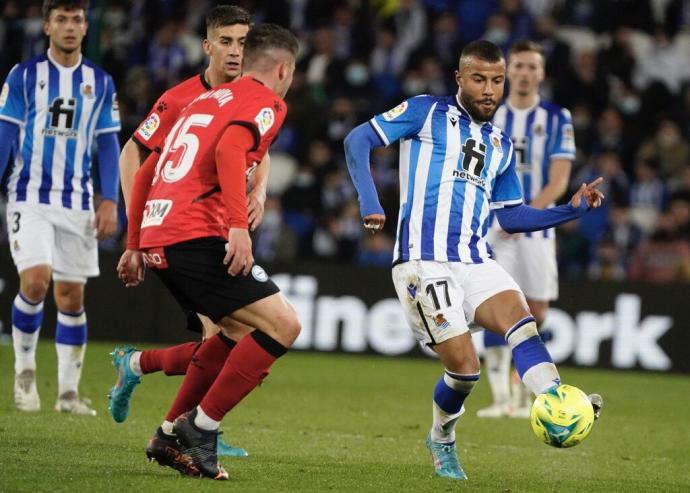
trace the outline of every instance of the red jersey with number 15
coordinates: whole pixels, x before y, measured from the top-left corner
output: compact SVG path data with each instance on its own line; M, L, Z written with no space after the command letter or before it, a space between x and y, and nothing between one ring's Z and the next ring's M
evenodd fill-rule
M148 195L141 225L140 247L145 248L165 246L201 237L218 237L227 238L228 231L226 207L222 197L216 166L216 145L230 125L240 125L250 130L254 138L254 146L248 153L260 160L277 134L286 116L287 108L282 99L258 80L248 77L244 77L235 82L222 84L202 94L184 108L166 138ZM251 168L251 162L247 162L247 168Z

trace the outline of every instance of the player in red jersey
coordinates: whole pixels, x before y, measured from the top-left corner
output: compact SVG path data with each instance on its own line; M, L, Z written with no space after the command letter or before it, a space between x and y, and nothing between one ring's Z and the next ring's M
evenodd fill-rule
M147 117L124 146L120 159L121 182L125 204L129 205L130 193L135 174L145 159L152 153L160 154L166 137L183 108L196 97L221 83L233 81L241 75L242 50L251 20L250 14L240 7L223 5L213 8L206 17L207 37L204 41L204 50L209 57L209 63L203 74L191 78L166 91L158 100ZM140 351L128 346L117 346L111 355L118 372L117 384L111 389L109 410L115 422L123 422L127 418L132 391L140 381L141 375L162 371L167 375L184 375L197 350L215 356L217 365L222 365L233 344L252 329L236 322L230 322L226 330L231 340L219 333L219 328L202 315L188 313L187 326L190 330L203 333L205 343L191 342L162 349ZM253 165L246 175L251 178L248 199L249 219L252 231L261 223L266 195L266 186L270 162L267 154L260 160L254 152L248 159ZM221 440L219 446L220 455L237 456L247 456L245 449L232 447ZM189 409L180 409L176 415Z
M183 110L172 129L159 159L151 155L137 173L132 191L129 218L128 247L118 265L118 273L127 287L135 286L143 280L145 264L158 275L184 309L203 314L225 329L225 321L230 319L257 329L237 343L220 369L198 362L199 374L188 372L176 400L194 400L198 405L175 419L173 430L183 448L179 455L190 457L200 474L217 479L227 479L227 474L217 460L217 438L219 421L265 378L275 360L286 352L301 331L295 311L261 267L254 264L248 227L245 181L248 155L253 152L262 157L283 123L287 110L282 100L292 80L298 46L296 38L287 30L275 25L266 24L253 29L247 34L244 51L245 76L231 84L222 84L198 97ZM164 426L173 416L167 415Z

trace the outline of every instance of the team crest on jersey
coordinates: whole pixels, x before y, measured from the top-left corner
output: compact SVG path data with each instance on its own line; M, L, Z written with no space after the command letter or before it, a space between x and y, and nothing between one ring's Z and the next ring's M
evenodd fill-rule
M545 135L545 131L544 127L540 124L536 124L533 128L533 135L536 136L541 136Z
M262 109L254 119L257 124L260 135L265 135L268 130L274 125L275 121L275 115L273 109L266 107Z
M87 83L81 83L80 86L80 93L86 98L94 98L95 96L94 92L93 87L91 84Z
M259 282L265 282L269 279L268 275L263 268L258 265L254 265L251 270L251 273L255 280Z
M141 228L161 225L172 208L173 204L171 200L165 199L155 199L146 202L142 221Z
M9 84L5 83L2 88L2 90L0 93L0 108L4 107L7 101L9 94L10 89Z
M142 124L137 132L137 134L147 141L151 138L158 128L160 124L160 117L156 113L152 113L146 121Z
M492 134L490 138L490 139L495 151L502 153L503 151L500 140L495 134Z
M403 102L383 114L383 118L387 121L391 121L395 119L401 115L405 112L408 106L408 101L403 101Z
M435 325L439 328L445 329L446 328L450 325L448 321L447 321L442 313L439 313L433 317Z

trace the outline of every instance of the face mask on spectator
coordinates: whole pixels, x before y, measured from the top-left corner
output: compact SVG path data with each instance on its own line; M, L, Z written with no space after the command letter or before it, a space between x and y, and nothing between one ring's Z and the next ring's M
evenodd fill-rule
M366 67L362 64L358 63L353 63L348 66L345 73L345 76L348 83L354 86L359 86L364 85L368 81L369 77L368 71Z

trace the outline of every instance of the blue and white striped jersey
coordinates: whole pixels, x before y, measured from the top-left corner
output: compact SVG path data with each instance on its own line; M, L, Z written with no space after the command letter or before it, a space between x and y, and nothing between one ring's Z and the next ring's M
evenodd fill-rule
M522 183L525 202L530 203L541 191L548 182L551 159L560 158L571 160L575 160L575 145L573 128L569 111L556 105L541 100L532 108L520 109L513 108L507 103L500 106L494 116L493 123L504 131L512 139L516 155L517 171Z
M47 53L15 66L9 74L0 94L0 119L19 124L19 138L13 150L14 162L10 164L7 188L9 201L39 203L71 209L89 210L92 206L91 160L94 137L100 134L120 131L120 121L115 89L112 77L84 57L73 67L62 67Z
M491 250L485 238L489 224L490 209L522 204L522 194L515 168L515 158L511 141L500 129L489 122L475 122L459 103L457 96L438 97L424 95L409 99L387 112L373 118L369 121L385 145L400 140L400 205L394 261L423 260L450 261L469 263L480 263L491 257Z

